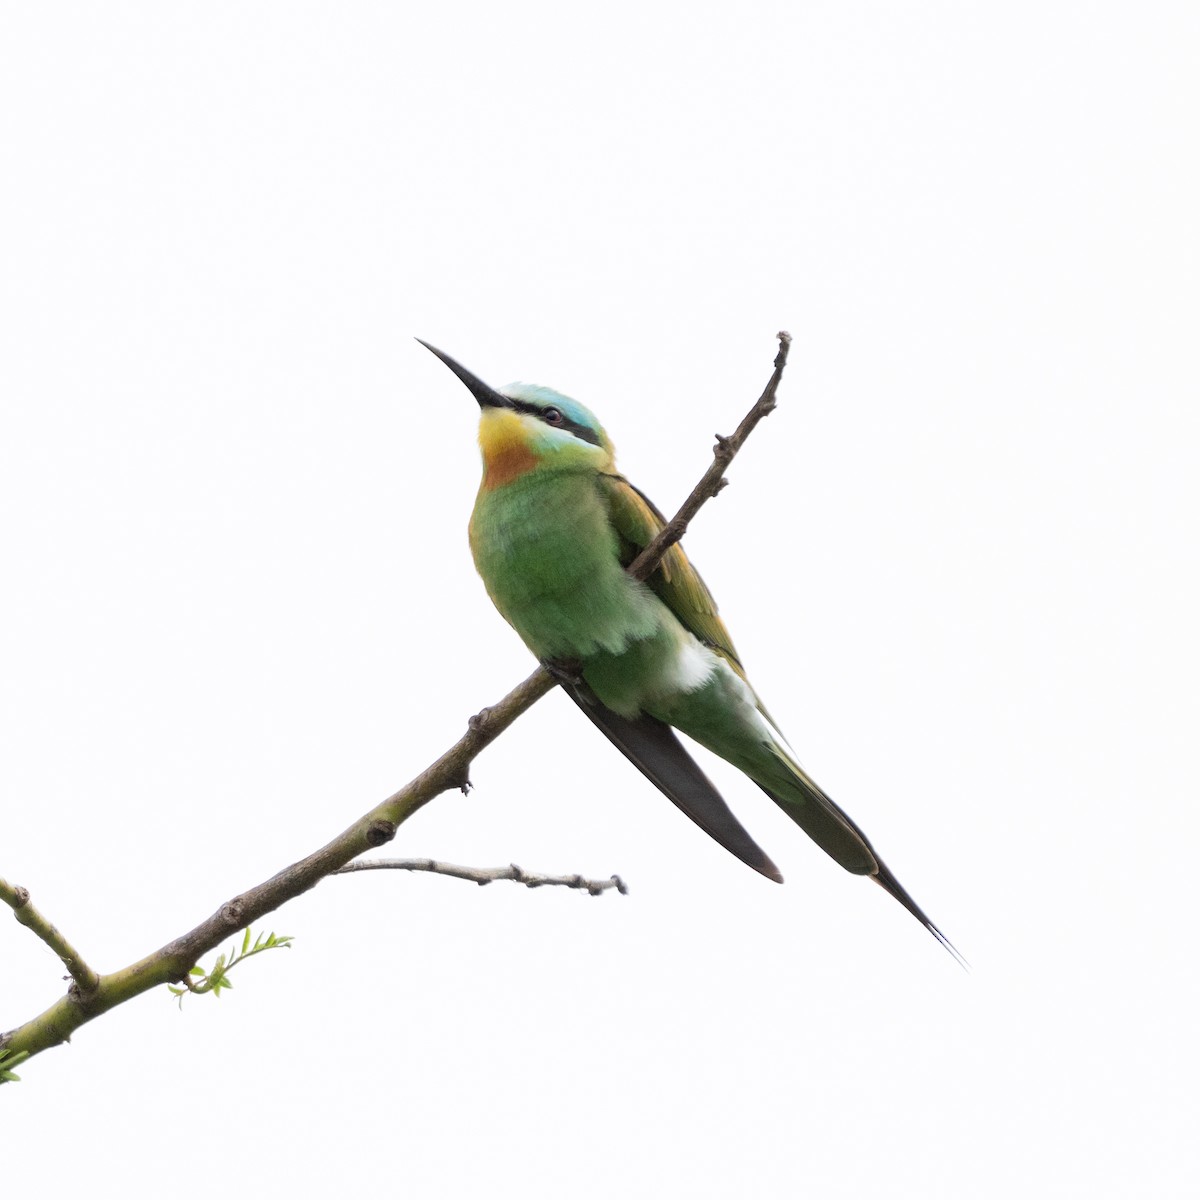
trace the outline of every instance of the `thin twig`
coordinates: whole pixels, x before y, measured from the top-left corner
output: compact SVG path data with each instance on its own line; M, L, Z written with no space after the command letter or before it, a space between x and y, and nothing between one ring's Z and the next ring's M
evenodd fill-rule
M466 734L411 782L363 816L325 846L226 903L194 929L129 966L96 978L93 987L76 986L43 1013L0 1037L0 1050L32 1055L65 1042L76 1029L122 1003L163 983L182 983L201 956L218 947L224 939L317 885L320 881L368 851L392 841L400 824L441 792L469 787L469 767L474 758L527 710L556 686L555 678L540 667L496 704L471 717ZM790 336L781 332L774 370L766 389L731 437L718 439L713 463L677 514L628 569L638 578L647 578L702 505L722 486L725 469L752 429L775 406L775 395L787 358Z
M29 891L24 887L9 884L0 877L0 898L11 907L17 922L27 927L48 946L60 959L70 974L78 991L85 994L95 990L99 982L99 976L48 919L32 904Z
M785 368L792 339L789 333L782 331L777 334L779 349L774 362L774 370L760 398L745 416L733 434L727 437L718 434L713 452L713 462L674 517L667 523L629 566L628 573L643 581L652 574L667 551L681 539L700 508L726 485L725 473L737 452L760 421L775 409L777 391Z
M619 876L614 874L605 880L592 880L579 874L555 875L528 872L514 863L506 867L487 868L471 867L442 862L429 858L387 858L383 859L360 859L336 870L333 874L345 874L376 870L406 870L432 873L470 881L483 886L495 881L513 881L531 888L546 886L559 886L586 891L590 895L598 895L607 890L614 889L623 895L628 894L628 887Z

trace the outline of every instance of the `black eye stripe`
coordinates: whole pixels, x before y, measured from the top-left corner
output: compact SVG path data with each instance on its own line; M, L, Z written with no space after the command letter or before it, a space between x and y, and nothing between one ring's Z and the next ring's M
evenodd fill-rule
M555 427L568 431L581 440L593 445L600 446L599 437L595 431L585 426L572 421L564 415L562 422Z
M554 428L565 430L581 440L593 445L600 446L600 440L598 434L588 427L573 421L560 409L552 405L543 407L535 405L525 401L510 399L509 402L515 411L532 415L543 420L543 414L547 409L551 409L561 415L561 421L553 425Z
M527 402L513 399L509 399L509 403L513 410L523 413L541 417L541 408Z

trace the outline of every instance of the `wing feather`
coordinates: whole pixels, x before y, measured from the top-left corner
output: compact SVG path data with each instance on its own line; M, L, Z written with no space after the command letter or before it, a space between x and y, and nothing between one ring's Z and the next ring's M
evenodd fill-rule
M772 861L750 836L668 725L645 713L633 719L622 717L599 702L586 686L563 683L563 690L624 755L682 811L722 846L752 868L775 882L783 882L782 875Z
M646 583L670 609L681 623L703 643L724 658L744 680L745 673L728 630L719 616L716 602L699 574L690 562L680 544L676 543L666 552L660 565ZM601 475L600 482L609 506L611 523L621 543L621 559L627 567L666 524L666 518L643 493L619 475Z

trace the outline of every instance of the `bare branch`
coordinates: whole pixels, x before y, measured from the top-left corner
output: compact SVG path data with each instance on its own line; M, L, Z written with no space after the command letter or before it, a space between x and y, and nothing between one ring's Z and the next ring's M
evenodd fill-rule
M362 817L325 846L226 903L194 929L137 962L110 974L95 976L59 934L52 944L68 966L84 972L85 983L77 979L68 994L32 1020L0 1037L0 1051L9 1051L9 1062L18 1054L32 1055L67 1041L76 1029L122 1003L161 984L186 982L192 966L233 932L241 930L314 886L370 849L377 848L392 840L399 825L441 792L470 787L469 768L473 759L528 709L557 685L550 673L540 667L499 702L471 717L466 734L421 774ZM757 422L773 409L791 338L781 332L774 370L764 392L730 438L718 438L714 460L682 508L628 569L641 580L652 572L701 507L723 484L724 471ZM27 895L14 910L28 906ZM603 886L622 887L614 881Z
M0 898L12 908L16 920L36 934L61 960L69 972L78 991L85 994L95 990L99 982L99 976L84 960L52 923L48 921L32 903L29 891L23 887L9 884L0 877Z
M498 880L514 881L528 887L557 886L584 890L590 895L598 895L613 888L623 895L628 894L628 887L619 876L614 874L606 880L590 880L579 874L565 875L551 875L527 872L514 863L506 867L488 868L471 867L442 862L428 858L392 858L388 859L360 859L336 870L333 874L348 874L365 871L382 870L401 870L427 872L470 881L482 886Z
M497 704L483 710L470 720L467 732L450 749L410 783L370 811L325 846L262 883L225 903L211 916L188 933L133 964L99 978L91 991L73 990L32 1021L0 1037L0 1048L35 1054L66 1041L77 1028L114 1007L160 984L182 982L201 956L217 947L225 938L318 884L323 878L366 851L384 845L393 838L399 825L438 793L466 786L469 763L519 716L555 686L549 675L539 669Z
M792 339L789 333L782 331L777 334L779 350L775 359L773 372L761 396L743 419L733 434L727 437L718 434L713 452L713 462L676 514L629 566L628 572L639 580L645 580L656 568L667 551L681 539L700 508L726 485L725 473L732 460L757 424L776 408L776 394L785 368Z

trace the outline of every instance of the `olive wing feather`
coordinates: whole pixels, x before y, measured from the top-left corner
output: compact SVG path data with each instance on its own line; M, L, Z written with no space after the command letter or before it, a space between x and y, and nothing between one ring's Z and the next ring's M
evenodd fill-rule
M728 630L719 616L716 603L700 575L690 562L680 544L676 543L667 550L660 564L647 580L647 584L675 615L680 622L702 642L725 659L745 679L745 673ZM609 508L611 524L619 539L622 565L628 566L666 524L666 518L642 492L620 475L601 475L600 484Z

